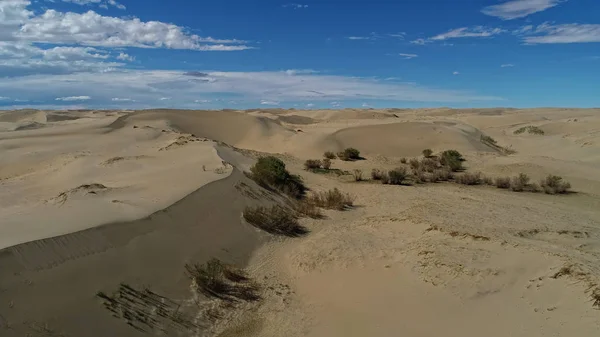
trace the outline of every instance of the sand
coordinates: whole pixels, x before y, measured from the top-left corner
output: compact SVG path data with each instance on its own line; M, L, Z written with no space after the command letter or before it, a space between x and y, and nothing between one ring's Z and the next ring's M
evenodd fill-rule
M0 111L0 249L0 335L5 336L136 336L140 335L237 336L595 336L600 329L600 313L591 298L600 281L600 111L591 109L390 109L206 111L151 110L135 112L111 111ZM562 196L512 192L485 186L465 186L449 183L397 186L353 182L351 177L310 173L302 169L303 160L321 157L325 150L338 151L350 145L359 149L366 160L351 162L334 161L333 167L345 170L391 169L400 165L400 157L417 157L425 147L437 151L453 148L464 154L468 171L481 171L492 177L528 173L534 181L554 173L571 182L576 193ZM258 187L242 174L260 153L275 153L316 192L337 187L356 196L356 207L343 212L326 210L326 219L300 219L311 232L302 238L283 238L270 236L245 223L240 216L245 205L277 203L280 198ZM260 303L236 304L208 323L198 309L214 302L202 298L199 305L182 270L185 263L205 261L213 257L244 267L263 288ZM154 293L169 313L180 312L186 324L175 323L171 314L150 324L111 315L94 294L115 292L123 282L130 286L137 302L146 287ZM518 151L508 156L480 142L481 134L493 136L500 146ZM529 125L541 127L545 135L514 134L515 129ZM153 317L156 307L143 301L134 308Z

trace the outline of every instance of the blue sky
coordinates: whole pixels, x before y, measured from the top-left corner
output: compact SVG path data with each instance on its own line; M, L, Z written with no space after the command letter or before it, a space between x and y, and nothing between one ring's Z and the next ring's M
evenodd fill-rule
M38 107L45 108L142 108L165 107L200 109L271 107L298 108L387 107L489 107L500 106L523 107L549 106L600 107L600 0L356 0L352 1L330 0L293 2L268 0L259 1L225 0L215 1L147 0L0 0L0 108Z

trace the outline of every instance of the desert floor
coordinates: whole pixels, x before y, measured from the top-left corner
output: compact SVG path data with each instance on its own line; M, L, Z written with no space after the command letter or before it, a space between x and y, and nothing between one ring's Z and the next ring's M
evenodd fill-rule
M164 110L128 111L46 111L28 110L0 112L0 336L133 336L156 335L241 337L249 336L598 336L600 325L600 110L586 109L437 109L186 111ZM284 203L286 198L261 188L243 174L259 156L274 153L315 192L336 188L355 196L355 206L344 211L324 210L325 219L300 219L310 233L297 239L270 235L246 223L241 215L246 206ZM464 154L467 171L494 177L528 174L535 182L552 173L570 182L575 193L564 195L508 191L489 186L466 186L448 182L406 186L383 185L369 180L371 169L391 169L403 165L400 158L418 158L426 147L437 153L452 148ZM260 288L260 301L227 303L195 294L184 272L186 264L203 263L214 257L243 268ZM306 159L321 159L324 151L337 152L347 147L358 148L365 160L349 162L334 159L332 167L345 171L363 170L367 181L356 182L351 175L320 174L303 170ZM499 146L517 151L509 155L481 142L482 133L494 138ZM513 132L524 126L538 126L544 135ZM113 303L98 294L112 294Z

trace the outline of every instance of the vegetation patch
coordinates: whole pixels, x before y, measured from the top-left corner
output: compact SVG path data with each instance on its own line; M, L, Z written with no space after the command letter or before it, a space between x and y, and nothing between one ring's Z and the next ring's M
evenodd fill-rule
M349 194L341 192L339 189L335 188L331 190L320 192L314 192L306 198L306 202L322 208L338 210L345 210L353 206L355 198Z
M232 301L242 300L245 301L256 301L260 299L258 292L260 287L250 280L246 273L240 269L230 265L225 264L219 260L214 258L203 264L185 265L186 275L192 280L194 289L198 292L210 298L218 298L223 300Z
M423 156L426 158L430 158L432 156L433 152L433 150L429 149L424 149L422 152Z
M504 147L499 145L495 139L490 136L482 134L480 137L480 141L484 144L496 150L505 155L509 155L517 152L511 147Z
M389 171L387 175L388 178L386 183L393 185L402 185L405 180L406 180L408 176L407 169L403 167L401 167Z
M524 126L526 127L522 127L514 131L514 134L522 134L526 132L530 134L540 135L544 135L545 134L543 130L540 128L536 126Z
M330 151L325 151L323 155L325 159L328 159L332 160L336 158L336 154L335 153Z
M552 175L548 175L545 179L541 180L540 185L542 190L547 194L563 194L568 193L571 188L570 182L563 181L563 177Z
M347 148L343 151L342 151L337 154L338 158L344 161L352 161L364 159L360 156L360 151L354 148Z
M293 237L298 237L307 234L308 230L299 224L297 214L290 209L277 205L269 207L260 206L256 207L246 207L243 213L244 219L250 224L267 232L272 234Z
M290 174L287 170L284 162L274 156L260 157L258 159L254 166L251 167L249 177L263 187L269 189L274 189L284 193L294 198L299 199L303 197L307 189L300 176Z

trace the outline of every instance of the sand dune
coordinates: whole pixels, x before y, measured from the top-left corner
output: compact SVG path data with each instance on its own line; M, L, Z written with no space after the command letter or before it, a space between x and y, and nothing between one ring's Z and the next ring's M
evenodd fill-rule
M142 111L0 111L0 336L132 336L163 335L236 337L263 336L494 336L596 336L600 328L600 142L600 116L597 109L390 109L203 111L150 110ZM518 193L487 186L465 186L451 183L399 186L353 181L352 177L306 172L302 164L307 159L321 158L324 151L339 151L349 146L358 148L365 159L354 162L333 161L333 168L349 171L396 168L402 157L419 157L423 149L456 149L464 155L468 172L480 171L492 177L527 173L535 182L549 174L559 174L572 183L575 194L557 196L538 193ZM300 219L309 232L305 237L283 239L262 232L241 220L244 206L280 203L285 199L256 185L242 174L260 154L275 153L315 192L338 188L356 197L356 207L343 212L326 210L324 219ZM213 257L246 268L249 276L260 286L261 301L229 303L196 295L184 273L185 263L203 263ZM500 145L517 151L509 156L481 142L481 134L492 136ZM537 125L545 134L514 134L518 128ZM121 296L112 304L95 295L99 292Z

